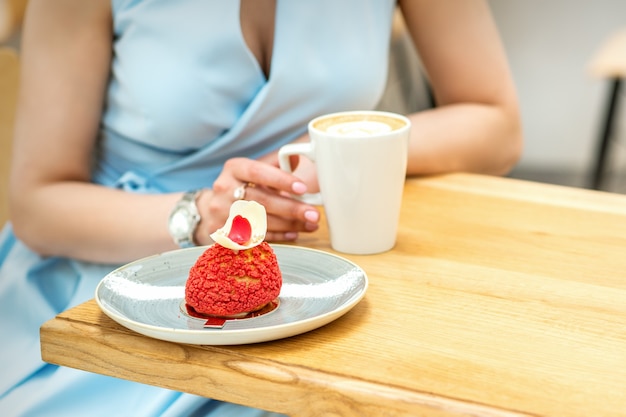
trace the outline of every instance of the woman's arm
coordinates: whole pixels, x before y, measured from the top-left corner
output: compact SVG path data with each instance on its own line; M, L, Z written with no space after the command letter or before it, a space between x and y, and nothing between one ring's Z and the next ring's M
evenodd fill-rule
M28 7L22 41L22 70L11 178L10 199L14 231L23 242L42 255L57 255L98 262L119 263L176 248L167 231L167 219L170 211L182 194L145 195L128 193L90 183L92 153L97 138L110 69L112 50L112 29L110 0L31 0ZM267 204L269 237L277 239L301 230L312 230L317 226L304 216L312 208L294 200L277 196L279 191L304 192L295 177L267 164L240 158L228 163L213 190L206 190L197 201L203 217L196 236L198 244L210 244L209 234L223 224L233 199L232 190L242 183L253 180L268 187L257 187L253 193Z
M522 144L521 123L516 93L506 56L488 6L484 0L399 0L400 6L409 31L428 75L437 104L437 108L410 115L413 123L408 170L409 175L430 174L453 171L466 171L500 175L507 173L521 156Z

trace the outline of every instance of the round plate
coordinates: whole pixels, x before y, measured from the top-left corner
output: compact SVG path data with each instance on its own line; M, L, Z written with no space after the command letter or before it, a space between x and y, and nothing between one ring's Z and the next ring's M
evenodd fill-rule
M273 244L283 278L278 307L269 313L251 318L226 321L221 328L204 327L208 320L193 317L186 313L184 306L184 288L190 268L207 247L197 247L177 250L146 258L130 263L113 271L103 278L96 288L95 300L105 314L123 326L147 336L168 341L192 344L215 345L230 345L254 343L279 339L303 333L320 327L336 319L354 307L364 297L368 284L367 276L359 266L341 257L325 252L301 247Z

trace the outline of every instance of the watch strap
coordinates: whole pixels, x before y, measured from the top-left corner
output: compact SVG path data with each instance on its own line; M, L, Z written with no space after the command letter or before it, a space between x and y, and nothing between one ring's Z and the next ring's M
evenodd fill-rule
M170 221L177 211L183 208L188 212L189 216L187 219L189 222L189 233L183 236L179 236L172 234L175 243L182 248L186 248L196 246L194 239L194 235L201 218L196 204L196 200L201 192L203 190L194 190L185 192L172 211L170 217Z

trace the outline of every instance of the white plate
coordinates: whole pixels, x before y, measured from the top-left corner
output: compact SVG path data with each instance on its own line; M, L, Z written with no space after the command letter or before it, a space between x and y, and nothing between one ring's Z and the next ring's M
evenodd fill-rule
M283 279L278 308L258 317L227 321L222 328L204 328L206 320L189 316L184 310L184 289L189 270L206 247L197 247L173 251L135 261L119 268L105 276L96 288L95 300L105 314L123 326L147 336L168 341L192 344L217 345L230 345L254 343L279 339L303 333L320 327L342 316L358 303L364 296L368 285L367 275L359 266L341 257L325 252L301 247L284 245L271 245L277 256Z

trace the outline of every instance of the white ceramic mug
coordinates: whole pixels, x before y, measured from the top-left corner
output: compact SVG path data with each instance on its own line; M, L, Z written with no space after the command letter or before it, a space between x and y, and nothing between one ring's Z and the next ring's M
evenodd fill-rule
M304 156L316 164L320 189L319 194L307 194L298 198L310 204L323 205L328 223L331 245L334 250L352 254L373 254L390 250L395 245L407 164L409 131L411 126L409 119L398 114L375 111L351 111L325 115L311 120L308 126L310 142L285 145L279 150L279 161L281 169L291 172L290 155Z

